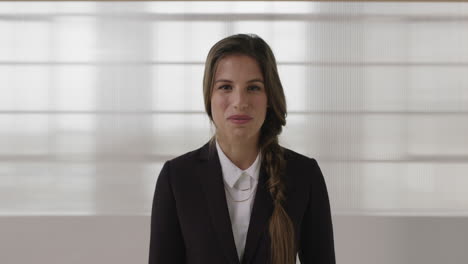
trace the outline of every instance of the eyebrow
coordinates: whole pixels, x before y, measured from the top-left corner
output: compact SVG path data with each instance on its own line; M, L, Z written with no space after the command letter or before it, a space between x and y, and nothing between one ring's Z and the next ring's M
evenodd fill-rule
M263 84L264 82L263 80L259 79L253 79L246 82L248 83L259 82ZM220 80L216 80L215 83L221 82L225 82L232 83L232 81L227 79L218 79Z

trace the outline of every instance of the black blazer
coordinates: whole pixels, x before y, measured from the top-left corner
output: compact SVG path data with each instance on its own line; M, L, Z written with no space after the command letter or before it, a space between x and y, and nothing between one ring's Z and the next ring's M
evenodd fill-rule
M268 230L268 222L273 210L272 198L266 188L267 175L263 166L261 166L258 184L250 220L242 262L238 259L223 183L222 171L216 147L210 149L208 143L201 148L168 161L164 165L157 180L152 208L149 259L149 264L265 264L270 263L270 238ZM294 225L296 233L296 243L300 261L304 264L335 264L335 257L331 215L328 195L324 179L316 160L302 155L285 148L286 170L285 176L286 194L287 199L284 206Z

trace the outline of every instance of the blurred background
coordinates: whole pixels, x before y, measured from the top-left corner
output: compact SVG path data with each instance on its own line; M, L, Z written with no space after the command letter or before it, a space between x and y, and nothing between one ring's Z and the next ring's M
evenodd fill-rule
M0 263L11 263L147 263L151 205L156 180L165 161L202 146L214 133L203 108L202 81L204 61L211 46L223 37L238 33L255 33L267 41L275 52L288 106L287 124L280 139L280 144L317 160L325 177L332 207L337 264L468 263L468 3L454 2L201 2L158 2L0 2Z

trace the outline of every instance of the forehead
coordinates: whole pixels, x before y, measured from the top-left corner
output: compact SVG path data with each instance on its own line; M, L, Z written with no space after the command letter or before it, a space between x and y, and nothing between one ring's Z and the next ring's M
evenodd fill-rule
M240 79L238 80L247 79L252 79L254 78L259 79L263 79L262 75L261 70L257 61L251 57L244 55L229 55L219 60L215 74L215 80L220 79Z

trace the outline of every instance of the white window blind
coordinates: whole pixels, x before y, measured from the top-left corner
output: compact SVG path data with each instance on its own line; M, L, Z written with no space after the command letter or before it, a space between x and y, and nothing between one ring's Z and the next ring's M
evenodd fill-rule
M256 33L269 43L276 55L288 105L287 125L281 137L284 146L317 159L326 179L334 214L409 215L466 215L468 210L468 73L467 3L276 2L0 2L0 215L71 214L97 215L112 214L149 215L156 178L164 161L199 147L207 141L213 131L204 112L202 90L203 65L209 48L223 37L238 33Z

